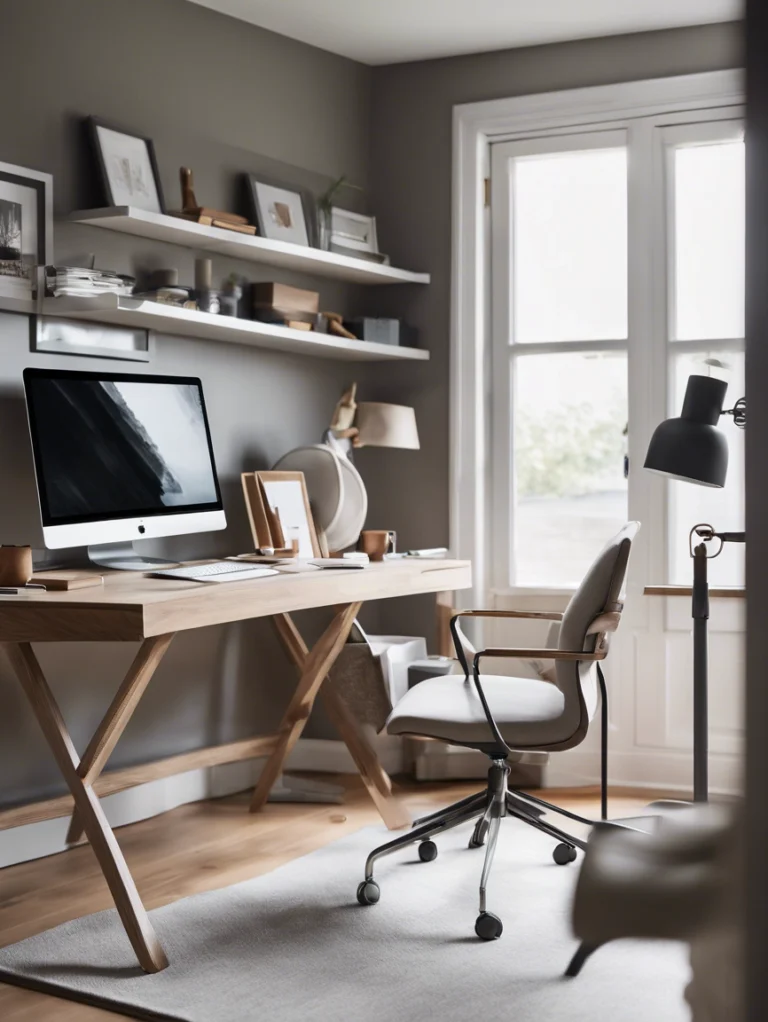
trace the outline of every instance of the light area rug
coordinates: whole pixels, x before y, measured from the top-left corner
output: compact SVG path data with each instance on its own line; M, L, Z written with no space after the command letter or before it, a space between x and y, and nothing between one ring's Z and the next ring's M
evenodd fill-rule
M171 966L156 976L140 972L114 910L82 918L0 950L0 976L6 980L94 1004L141 1019L193 1022L338 1022L464 1022L475 1017L490 1022L685 1022L690 1016L682 998L689 971L685 949L678 944L619 942L599 950L576 980L561 978L576 945L567 922L578 864L560 868L551 861L552 840L509 818L502 825L487 906L504 920L502 938L489 944L476 938L477 888L485 850L466 848L471 827L463 827L438 838L439 856L434 862L420 863L415 846L380 861L376 872L382 899L376 906L360 907L354 897L369 849L391 836L381 828L367 828L269 873L231 887L187 898L150 913Z

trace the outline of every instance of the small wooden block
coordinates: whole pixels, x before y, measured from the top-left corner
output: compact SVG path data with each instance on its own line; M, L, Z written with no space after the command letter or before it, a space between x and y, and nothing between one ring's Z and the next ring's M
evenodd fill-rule
M81 589L103 585L104 580L102 575L91 571L76 571L59 570L32 575L31 583L44 585L49 590L56 591Z

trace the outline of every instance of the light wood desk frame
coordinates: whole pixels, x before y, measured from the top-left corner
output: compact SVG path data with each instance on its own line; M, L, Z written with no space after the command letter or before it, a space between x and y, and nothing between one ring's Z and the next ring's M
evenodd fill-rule
M341 650L364 600L462 589L472 584L468 562L413 562L397 561L360 570L289 575L213 586L132 576L128 573L109 575L104 588L62 593L30 592L0 603L0 641L72 795L0 811L0 830L73 813L67 840L75 843L84 833L93 849L139 963L146 972L157 972L169 965L98 797L149 781L201 767L267 756L252 798L251 812L262 810L288 756L301 735L323 683ZM177 631L270 616L289 659L299 670L299 681L277 732L125 769L102 773ZM40 641L138 641L142 642L131 666L81 758L77 751L31 644ZM409 816L393 797L391 784L364 730L329 685L323 693L326 709L353 757L363 780L388 828L408 826ZM292 618L292 611L333 605L333 618L313 647L308 648Z

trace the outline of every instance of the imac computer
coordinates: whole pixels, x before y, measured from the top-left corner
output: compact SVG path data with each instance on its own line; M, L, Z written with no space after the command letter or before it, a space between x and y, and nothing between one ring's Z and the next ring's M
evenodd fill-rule
M44 541L48 549L87 546L91 561L105 567L147 571L172 562L139 557L133 550L132 541L223 529L226 525L201 383L197 378L25 368L23 375Z

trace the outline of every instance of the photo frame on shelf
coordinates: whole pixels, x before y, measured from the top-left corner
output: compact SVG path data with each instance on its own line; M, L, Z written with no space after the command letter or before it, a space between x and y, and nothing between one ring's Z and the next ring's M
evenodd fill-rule
M106 123L95 117L89 117L87 122L105 196L107 206L130 206L150 212L166 213L162 187L153 142L148 138Z
M375 217L344 210L337 207L331 207L331 244L355 251L378 254L378 246L376 222Z
M241 478L255 549L272 548L277 553L294 552L300 559L309 559L321 556L321 550L310 504L304 474L298 471L257 471L241 473Z
M37 269L53 259L53 179L51 175L27 168L0 162L0 299L30 300L35 295L38 281Z
M259 235L270 240L283 241L309 247L316 247L316 220L314 200L309 193L295 187L278 183L263 178L255 174L249 174L247 178L250 198Z

